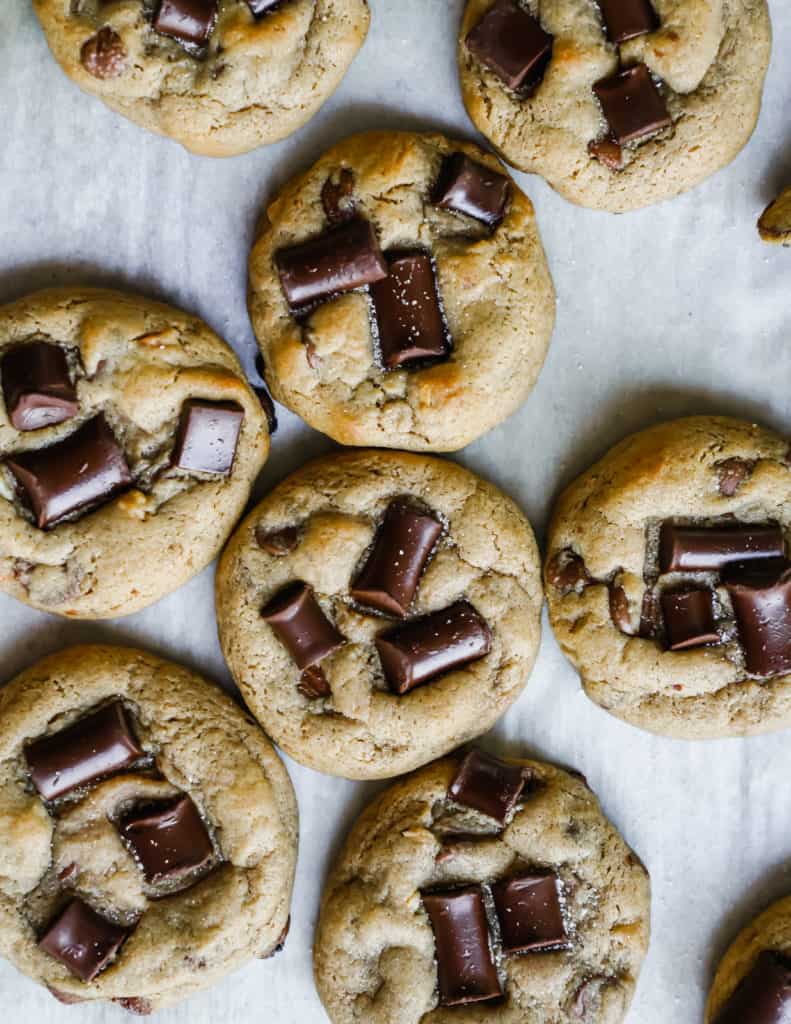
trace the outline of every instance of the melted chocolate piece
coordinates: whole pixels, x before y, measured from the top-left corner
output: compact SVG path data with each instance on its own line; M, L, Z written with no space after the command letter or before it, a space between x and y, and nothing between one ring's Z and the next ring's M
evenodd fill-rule
M367 220L355 219L330 229L322 235L276 253L275 260L284 293L292 312L302 312L311 306L334 296L387 278L388 270L372 225Z
M229 475L232 469L244 416L244 409L236 403L226 402L214 402L192 399L183 404L180 424L173 449L172 464L186 471L225 476Z
M785 542L782 528L776 525L758 524L737 524L712 527L677 526L667 520L662 526L660 533L659 566L662 573L678 571L684 572L705 571L716 572L733 563L783 558L785 553Z
M510 195L510 183L507 177L472 159L462 152L457 152L446 157L442 165L439 178L432 195L432 203L441 208L466 215L482 222L493 229L502 221Z
M648 69L643 63L622 70L611 76L595 83L593 89L600 102L611 131L613 141L620 145L646 138L672 125L672 120L667 110L665 101L654 82Z
M659 20L650 0L598 0L608 39L617 45L639 36L653 32L659 27Z
M445 1006L466 1005L498 998L502 995L498 976L489 941L488 926L481 887L473 886L462 889L422 893L423 903L430 920L436 943L440 1005Z
M331 688L324 672L319 665L308 666L302 673L300 681L297 687L298 691L308 700L318 700L332 696Z
M61 423L75 416L79 409L76 390L71 380L65 352L59 346L40 341L26 344L11 350L3 357L0 366L3 394L7 413L12 426L19 431L30 431Z
M259 526L255 532L256 542L263 551L275 557L284 557L293 551L298 546L299 536L297 527L286 527L279 530L266 532Z
M791 960L779 952L765 950L761 952L751 970L740 982L715 1019L714 1024L789 1024L791 1020Z
M119 825L119 832L130 846L147 882L151 884L181 879L206 867L215 855L209 834L197 808L190 798L185 795L171 800L139 808L124 816Z
M621 633L630 636L634 635L631 613L628 597L624 588L620 585L610 584L609 589L609 609L612 622Z
M355 178L351 169L344 167L338 173L337 181L330 176L326 181L322 189L321 198L325 214L330 223L335 224L341 223L350 219L355 216L355 204L353 196Z
M432 516L422 512L401 499L390 503L365 565L351 588L351 596L362 605L401 617L406 616L419 586L420 579L433 549L442 532L442 525Z
M112 960L132 930L119 926L96 913L91 907L75 898L50 925L38 943L39 947L66 967L77 977L87 983L91 982Z
M101 80L118 77L125 71L127 63L127 53L121 37L109 26L105 26L99 32L84 43L81 49L81 62L86 71L94 77Z
M449 798L460 804L472 808L504 825L516 806L529 779L529 773L522 767L504 762L477 749L472 749L464 757L448 790Z
M532 90L540 83L552 55L553 37L544 31L539 21L513 0L497 0L466 37L466 46L475 57L494 72L512 90Z
M311 588L303 582L294 582L276 594L260 614L268 622L291 655L299 668L303 670L317 664L344 643L344 638L327 618L316 599Z
M371 286L371 294L375 308L381 357L385 369L395 369L417 360L444 358L449 352L449 343L440 305L437 284L431 257L423 252L388 253L387 260L389 276Z
M53 800L76 788L130 767L146 755L134 737L124 708L120 701L114 701L56 733L33 741L24 748L24 753L34 786L45 800Z
M733 606L748 672L765 677L791 672L791 567L785 561L736 568L727 574L725 581Z
M669 647L672 652L709 644L717 644L721 641L715 625L712 591L705 589L662 594L661 601Z
M202 47L207 43L215 26L217 15L217 0L161 0L153 21L153 26L156 31L180 42Z
M588 151L592 157L596 159L610 170L615 171L623 170L624 166L624 156L622 147L616 142L611 139L602 139L593 141L588 144Z
M274 403L268 391L265 387L255 387L254 391L266 416L267 420L270 437L276 433L278 428L278 421Z
M583 558L575 553L570 549L562 549L547 564L546 574L547 582L565 595L573 590L583 588L593 581L587 569Z
M33 511L38 527L45 530L78 511L84 513L109 501L131 483L131 475L124 454L102 414L85 424L64 440L42 449L9 457L6 464L16 479L22 495Z
M717 464L719 492L726 497L734 497L742 483L752 474L755 465L754 461L737 458L732 458Z
M554 874L531 874L503 880L492 886L492 893L501 933L503 951L508 954L535 952L568 948L568 941L559 898L559 881Z
M486 622L468 602L460 601L446 609L409 622L377 637L376 643L387 683L394 693L402 696L416 687L482 658L491 650L491 632Z

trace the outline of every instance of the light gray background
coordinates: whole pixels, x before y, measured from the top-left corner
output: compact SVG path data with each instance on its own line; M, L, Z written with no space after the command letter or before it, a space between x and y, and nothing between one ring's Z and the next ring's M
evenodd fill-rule
M791 253L762 246L753 227L759 211L791 177L790 78L785 57L791 36L791 10L785 0L771 0L776 47L760 124L751 144L733 165L690 194L669 203L619 218L573 207L535 178L519 179L533 199L559 296L557 328L544 371L530 400L513 418L459 455L459 461L490 478L520 502L541 536L556 492L623 435L664 418L699 412L727 412L790 431L788 298ZM289 141L244 157L219 162L190 156L173 142L147 135L71 85L51 58L28 0L4 0L0 9L0 302L53 284L90 283L140 290L200 314L234 345L252 372L254 344L245 308L245 263L258 209L280 184L343 135L362 128L440 128L459 135L474 135L460 100L453 51L463 0L373 0L370 38L338 93L312 122ZM687 744L647 736L611 718L586 699L546 625L541 653L528 689L486 742L492 750L534 755L574 766L585 773L608 813L647 864L653 879L653 938L628 1024L698 1023L713 966L729 940L766 903L791 891L791 759L787 734L743 740ZM309 1024L326 1020L313 988L310 951L322 879L349 823L378 788L324 777L289 762L301 810L301 843L291 935L285 952L270 962L253 963L213 990L157 1017L168 1024L215 1022ZM229 682L216 639L211 570L146 612L105 626L62 622L0 596L0 682L32 661L71 642L95 640L138 644L191 665L221 682ZM16 1024L128 1021L116 1007L65 1008L0 960L3 1014ZM281 427L260 483L261 493L330 443L280 408Z

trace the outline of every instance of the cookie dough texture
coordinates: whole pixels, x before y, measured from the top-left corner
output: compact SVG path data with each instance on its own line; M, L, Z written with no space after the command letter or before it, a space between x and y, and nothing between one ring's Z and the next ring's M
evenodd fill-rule
M297 848L297 807L288 774L267 739L224 693L184 668L134 649L95 646L71 648L36 663L0 691L0 953L28 976L54 990L63 1001L127 1000L154 1011L214 984L232 970L275 949L288 919ZM155 758L162 779L127 773L101 782L51 816L27 781L23 751L25 742L70 725L101 703L119 697L132 714L138 740ZM186 791L210 824L225 863L189 889L161 900L147 899L142 874L108 816L128 802L166 797ZM58 907L64 886L116 921L141 918L113 964L87 985L37 947L37 935Z
M650 894L647 873L613 826L606 820L595 797L581 779L542 762L517 761L533 773L532 787L503 833L492 833L492 820L447 801L446 793L458 765L452 758L431 765L390 787L365 810L354 826L328 878L313 952L317 989L333 1024L452 1024L460 1018L480 1024L619 1024L628 1010L648 943ZM506 993L502 1003L446 1008L438 1007L434 937L419 891L491 882L532 867L555 871L563 883L571 943L570 951L504 957L499 963ZM454 842L448 834L479 832L477 840Z
M153 3L136 0L81 0L77 4L59 0L34 0L33 4L52 51L62 68L81 88L100 97L109 107L149 130L172 137L197 154L229 157L284 138L305 124L336 89L367 35L370 16L366 0L284 0L283 4L256 21L245 0L219 0L219 15L205 55L197 58L171 38L154 31L151 23ZM105 26L117 34L124 52L118 74L96 78L81 61L82 48Z
M266 380L276 398L312 425L342 444L399 448L418 451L449 451L463 447L512 414L532 390L545 357L554 325L555 295L530 200L512 182L511 198L504 220L493 233L476 220L434 207L429 200L445 155L460 151L504 175L501 163L474 145L427 134L370 132L349 138L328 151L309 171L289 182L264 212L250 259L250 314L264 360ZM319 306L307 320L298 322L290 313L273 260L277 251L318 235L328 228L320 196L325 182L345 168L352 171L357 212L374 224L382 250L424 249L431 252L453 349L449 359L429 367L384 371L376 361L368 295L358 290Z
M540 638L539 616L543 601L538 551L530 526L515 505L496 488L457 466L437 459L401 453L363 451L335 455L309 463L278 486L242 523L223 554L217 577L217 612L223 653L250 709L277 744L297 761L324 772L351 778L386 778L414 769L489 729L522 692L536 656ZM354 606L349 597L350 586L370 547L385 509L394 498L407 495L424 503L445 521L446 529L433 558L423 576L412 612L414 617L445 608L464 598L486 619L494 636L490 655L399 697L388 691L373 639L396 622ZM261 610L277 592L294 579L311 585L324 611L348 641L322 663L333 694L328 700L309 701L298 692L300 673L284 646L261 617ZM255 536L297 526L300 540L291 553L279 558L263 551Z
M463 99L473 122L513 166L542 175L564 198L581 205L619 213L647 206L686 191L732 161L749 140L759 115L763 85L771 50L771 25L765 0L651 0L662 24L656 32L629 41L619 48L623 65L643 61L660 80L674 127L628 151L625 168L614 172L587 153L588 143L605 135L606 125L591 86L618 70L618 49L607 41L595 0L531 0L525 4L554 38L553 56L543 80L532 97L522 99L472 56L464 43L466 36L491 5L491 0L468 0L458 49Z
M636 635L639 631L643 596L648 586L650 537L664 519L675 518L706 522L729 517L744 523L775 521L788 533L791 528L791 473L788 441L758 426L725 417L697 417L665 423L627 438L567 488L555 508L548 536L546 580L550 619L561 648L580 673L587 696L614 715L649 731L688 739L761 733L791 726L791 676L758 680L747 676L740 647L737 641L680 652L665 651L656 640L625 633L613 623L609 603L610 586L623 588L625 626ZM582 557L591 579L589 586L567 589L551 583L553 559L566 550ZM744 463L744 475L731 497L733 466ZM726 589L719 585L716 595L725 611L731 607Z
M763 241L786 246L791 245L791 186L789 186L766 209L759 220L758 225L759 234Z
M21 433L11 426L4 404L0 400L0 589L37 608L75 618L109 618L137 611L179 587L213 561L245 507L254 481L268 456L269 436L265 415L232 350L199 319L150 299L95 289L55 289L34 294L0 309L0 353L31 340L43 340L65 347L76 379L79 415L57 426ZM69 436L77 425L102 411L126 453L133 479L133 487L94 511L45 532L33 525L16 499L13 477L1 461L11 454L45 447ZM238 403L245 412L232 472L226 478L187 472L168 466L183 402L195 398Z

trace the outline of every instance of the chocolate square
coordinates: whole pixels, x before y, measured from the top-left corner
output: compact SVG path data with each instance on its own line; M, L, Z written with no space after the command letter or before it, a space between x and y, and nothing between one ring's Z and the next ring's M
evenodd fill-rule
M724 580L732 603L745 656L746 665L749 672L758 676L767 677L791 672L791 567L787 562L758 563L729 569Z
M1 358L0 372L7 415L13 427L20 431L32 431L64 422L78 413L77 391L71 380L65 351L59 346L38 340L12 349Z
M449 788L448 795L452 800L493 818L503 826L516 806L529 777L527 770L520 766L506 763L477 749L472 749L465 755Z
M261 613L289 652L299 668L304 670L317 664L344 643L344 638L327 618L308 585L298 581L289 585L277 593Z
M492 886L492 893L501 934L503 950L509 954L548 951L568 948L568 940L560 902L558 878L552 873L524 875L500 881Z
M507 177L472 159L461 151L447 156L443 162L438 180L432 194L432 203L440 208L463 214L483 222L490 228L495 228L503 219L510 195L511 186Z
M119 824L119 832L129 845L149 884L178 880L193 876L213 860L214 851L210 837L195 803L185 795L171 800L135 809L123 817Z
M712 592L706 588L662 594L661 601L669 647L672 652L709 644L716 644L721 641L715 624Z
M552 55L553 37L544 31L540 23L521 6L513 0L497 0L466 37L466 47L478 60L493 71L507 86L516 91L534 89L540 82Z
M50 925L38 943L39 947L66 967L73 974L85 983L93 981L115 956L132 930L119 926L100 915L81 900L75 898Z
M443 358L449 353L449 342L440 304L433 264L429 254L422 252L400 252L387 254L388 277L370 286L377 321L379 346L383 365L388 369L395 369L418 360Z
M225 476L231 474L244 417L244 409L234 402L215 402L192 399L183 404L181 418L172 456L172 463L183 470Z
M500 998L502 992L489 941L488 925L481 887L471 886L463 889L423 893L422 898L435 938L440 1002L441 1006L460 1006Z
M598 0L608 39L613 43L618 45L636 37L653 32L659 27L659 20L650 0Z
M670 521L664 521L660 531L659 566L662 573L673 572L720 571L730 564L783 558L785 554L785 540L782 527L772 524L733 524L711 527L679 526Z
M608 123L613 141L621 146L647 137L673 125L665 101L645 64L637 64L595 83L593 89L601 104L604 115Z
M217 15L217 0L160 0L152 25L156 31L180 42L202 47L208 42L216 23Z
M763 950L758 956L750 970L741 980L714 1020L714 1024L786 1024L791 1018L791 960L785 955L777 951Z

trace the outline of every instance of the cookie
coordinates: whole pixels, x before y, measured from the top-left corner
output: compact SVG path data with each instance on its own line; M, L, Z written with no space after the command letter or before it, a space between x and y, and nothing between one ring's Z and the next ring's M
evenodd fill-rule
M458 54L464 103L475 124L513 166L540 175L565 198L584 206L620 213L644 207L687 191L732 161L748 142L758 117L771 46L771 28L766 0L544 0L539 4L525 0L469 0L463 19Z
M399 448L418 451L449 451L465 446L513 413L532 389L545 357L554 324L555 298L531 203L508 176L500 163L474 145L427 134L371 132L347 138L284 188L263 215L250 259L250 314L262 354L266 379L275 397L311 425L343 444Z
M499 761L473 750L464 757L441 760L396 783L372 802L353 826L326 884L314 950L314 968L318 990L332 1024L451 1024L455 1021L561 1024L618 1024L626 1015L648 945L650 898L648 877L642 865L604 815L597 800L581 778L550 765L522 760Z
M758 222L758 228L761 239L766 242L786 246L791 245L791 187L784 190L764 211Z
M241 515L270 446L266 417L232 350L199 319L150 299L95 289L55 289L35 294L0 308L0 589L40 609L75 618L110 618L135 612L178 588L212 561Z
M791 564L786 557L791 523L791 465L788 442L765 428L724 417L697 417L665 423L627 438L567 488L557 504L549 531L545 577L550 619L561 648L579 671L587 694L610 713L649 731L678 737L701 738L762 733L791 725Z
M195 153L229 157L284 138L305 124L337 88L366 37L370 16L366 0L111 0L86 0L78 4L52 0L34 0L33 5L54 55L67 75L86 91L100 97L110 108L149 130L173 138Z
M297 807L289 777L268 740L227 695L188 670L139 651L116 646L73 647L36 663L0 691L0 954L64 1003L109 1000L140 1014L152 1012L208 987L248 961L274 953L287 926L297 850Z
M220 638L225 658L249 708L276 743L298 762L329 774L361 779L391 777L417 767L486 731L521 694L539 646L542 594L538 553L531 527L516 506L497 489L453 463L406 453L359 451L332 455L309 463L280 484L242 523L224 552L217 573L217 610Z

